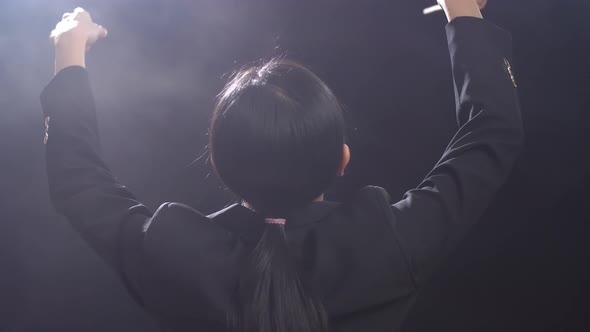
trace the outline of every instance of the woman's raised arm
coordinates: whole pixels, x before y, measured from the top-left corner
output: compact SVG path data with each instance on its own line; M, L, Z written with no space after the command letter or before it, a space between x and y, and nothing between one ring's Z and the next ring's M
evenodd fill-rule
M65 216L86 241L116 270L121 274L132 292L137 296L136 285L140 248L143 237L143 227L151 219L151 213L122 185L114 177L102 158L96 119L95 105L85 65L85 54L98 39L106 37L106 30L93 22L89 14L79 7L72 13L66 13L51 34L56 53L56 75L40 96L46 124L46 157L50 196L57 211Z
M420 283L428 276L444 256L454 247L471 225L479 219L499 189L504 184L523 145L523 131L515 81L510 63L511 55L511 39L508 33L483 20L476 0L439 0L450 22L446 27L455 88L456 109L459 128L440 160L417 188L409 191L401 201L393 205L394 228L405 252L416 281Z

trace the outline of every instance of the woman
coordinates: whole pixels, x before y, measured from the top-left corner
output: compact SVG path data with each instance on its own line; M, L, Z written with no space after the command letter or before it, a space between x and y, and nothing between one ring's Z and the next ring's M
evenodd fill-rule
M506 178L522 145L523 135L514 78L509 64L510 42L508 34L482 19L476 0L440 0L449 21L447 29L457 100L457 115L460 127L440 160L417 188L408 192L401 201L392 204L384 189L372 186L361 189L356 198L346 203L324 202L322 194L336 177L342 175L351 155L343 139L343 122L339 102L327 86L316 76L302 66L281 59L239 71L220 95L210 127L210 156L214 168L227 187L243 199L243 204L237 204L207 217L182 204L165 203L153 214L122 185L118 183L101 158L94 105L83 57L92 44L107 34L105 29L93 23L89 14L80 8L65 15L52 34L56 52L56 75L41 96L46 122L47 164L51 196L57 210L66 216L89 244L118 272L135 298L169 331L391 331L399 328L419 288L460 237L478 218Z

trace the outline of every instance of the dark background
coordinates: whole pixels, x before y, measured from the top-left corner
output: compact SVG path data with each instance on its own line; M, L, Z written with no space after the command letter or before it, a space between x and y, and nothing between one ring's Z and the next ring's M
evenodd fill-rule
M285 53L309 66L328 82L347 107L352 162L346 178L336 185L330 197L340 199L366 183L385 186L394 198L418 183L438 158L456 128L443 13L422 17L421 9L432 4L429 0L124 0L80 1L2 0L0 10L0 331L156 331L150 317L133 303L118 280L53 210L49 201L44 167L43 126L38 95L52 75L53 54L46 36L64 12L81 5L91 12L95 20L110 29L110 36L93 49L87 62L96 96L105 157L116 175L153 209L165 201L181 201L209 214L234 200L218 181L204 158L208 120L215 96L229 74L241 64ZM518 76L528 144L511 178L485 216L422 293L405 329L410 331L585 331L590 320L589 285L590 243L590 195L585 187L590 185L590 106L587 101L590 88L590 2L583 0L490 0L484 16L512 32L515 46L513 66Z

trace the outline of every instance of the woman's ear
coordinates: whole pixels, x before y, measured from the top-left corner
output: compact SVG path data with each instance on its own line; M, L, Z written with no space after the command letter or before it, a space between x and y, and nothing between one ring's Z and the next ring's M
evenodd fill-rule
M350 161L351 156L350 155L350 150L347 144L343 144L343 149L341 165L340 166L337 173L337 176L343 176L346 168Z

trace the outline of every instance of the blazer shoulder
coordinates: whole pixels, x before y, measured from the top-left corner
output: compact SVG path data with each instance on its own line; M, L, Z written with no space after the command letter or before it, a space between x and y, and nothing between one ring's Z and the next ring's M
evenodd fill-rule
M162 254L166 251L173 251L167 254L172 254L176 251L182 251L189 247L196 249L217 243L218 244L230 239L231 234L211 219L198 211L184 204L168 202L161 205L155 213L150 222L145 225L144 230L145 234L144 239L144 250L149 254L158 251L158 256Z
M169 202L161 204L154 214L152 221L149 225L146 226L146 231L154 224L166 220L189 221L187 220L195 221L200 220L202 221L211 220L195 209L187 205L181 203Z
M196 210L186 205L177 203L166 203L161 205L146 228L143 243L143 255L141 276L142 294L147 306L163 312L173 307L178 309L174 313L177 317L195 315L203 319L222 314L229 305L231 288L226 287L235 283L236 256L234 252L238 240L218 224ZM204 308L200 313L198 308Z
M391 210L391 198L388 192L383 187L368 185L359 190L352 202L352 206L361 213L377 214L379 216L388 220L392 220L394 216Z

